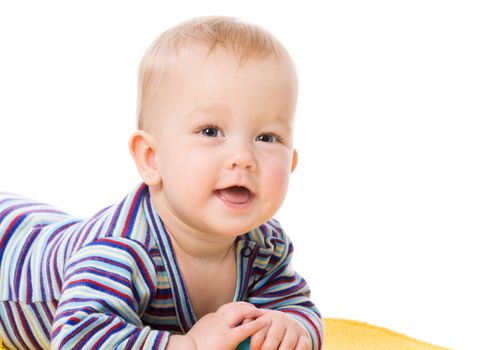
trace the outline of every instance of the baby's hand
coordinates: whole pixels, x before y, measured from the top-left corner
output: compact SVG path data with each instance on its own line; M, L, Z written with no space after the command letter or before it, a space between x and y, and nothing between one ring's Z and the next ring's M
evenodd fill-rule
M251 304L244 302L233 302L222 306L214 313L208 314L201 318L185 336L191 339L192 346L182 348L190 348L200 350L207 350L211 349L222 350L232 350L236 348L238 344L266 326L266 321L260 318L265 312L265 310L259 309ZM252 321L245 323L242 322L247 319L251 319Z
M263 315L255 321L264 320L266 321L266 326L257 332L251 337L250 350L311 350L311 338L306 328L297 320L282 312L274 310L269 310L267 309Z

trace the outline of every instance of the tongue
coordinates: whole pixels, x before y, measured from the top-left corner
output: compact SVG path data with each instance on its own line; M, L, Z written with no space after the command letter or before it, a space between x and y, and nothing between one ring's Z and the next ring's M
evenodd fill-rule
M219 190L220 195L226 200L233 203L237 204L241 204L246 202L249 200L250 196L250 192L247 188L243 187L230 187L223 189Z

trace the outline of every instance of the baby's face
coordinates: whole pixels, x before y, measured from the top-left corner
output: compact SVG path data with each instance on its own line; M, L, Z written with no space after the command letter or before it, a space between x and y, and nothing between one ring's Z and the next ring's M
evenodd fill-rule
M281 205L287 191L289 175L296 164L296 154L293 148L293 127L297 93L296 72L288 60L277 61L273 56L265 59L252 58L240 66L237 58L230 52L220 49L210 54L207 58L205 49L184 49L180 54L180 64L171 73L157 102L153 106L156 120L150 132L154 138L156 151L155 161L162 183L160 195L161 205L185 225L199 232L235 236L248 231L272 217Z

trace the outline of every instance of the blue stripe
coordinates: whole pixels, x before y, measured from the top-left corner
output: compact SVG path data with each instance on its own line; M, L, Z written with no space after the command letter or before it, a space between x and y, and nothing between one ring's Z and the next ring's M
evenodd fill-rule
M32 341L34 347L41 347L52 335L55 343L69 349L99 342L99 346L114 347L124 341L136 347L144 344L165 349L169 332L180 333L189 331L196 319L187 291L179 269L168 233L151 200L147 186L142 183L119 204L104 209L84 220L75 219L50 207L19 197L0 200L0 250L2 287L0 294L12 300L0 303L0 330L5 343L26 350ZM306 282L288 267L292 252L292 246L277 222L271 221L236 239L238 278L235 300L262 301L267 305L281 306L296 313L314 337L321 339L321 323L317 309L304 295L310 293ZM26 335L22 335L18 330L18 316L24 319ZM241 256L242 247L251 247L252 254L246 257ZM33 327L43 333L34 340ZM31 218L33 223L25 226L25 222ZM151 326L150 332L140 325ZM61 290L66 292L60 302ZM22 315L16 315L22 305ZM26 281L26 290L20 289ZM86 287L93 292L85 294ZM101 256L91 256L100 252ZM115 338L118 344L112 344ZM3 261L7 255L9 260Z

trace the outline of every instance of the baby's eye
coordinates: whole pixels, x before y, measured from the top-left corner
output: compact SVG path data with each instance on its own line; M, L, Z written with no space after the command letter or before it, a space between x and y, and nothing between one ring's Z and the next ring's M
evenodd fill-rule
M219 133L219 129L215 127L206 127L201 130L202 135L209 137L217 137Z
M224 137L222 130L222 129L215 124L210 123L206 123L206 124L200 126L196 131L196 133L199 133L203 135L203 136L215 138L218 137Z
M256 141L272 143L276 142L280 142L280 138L278 136L271 134L263 134L256 137Z

